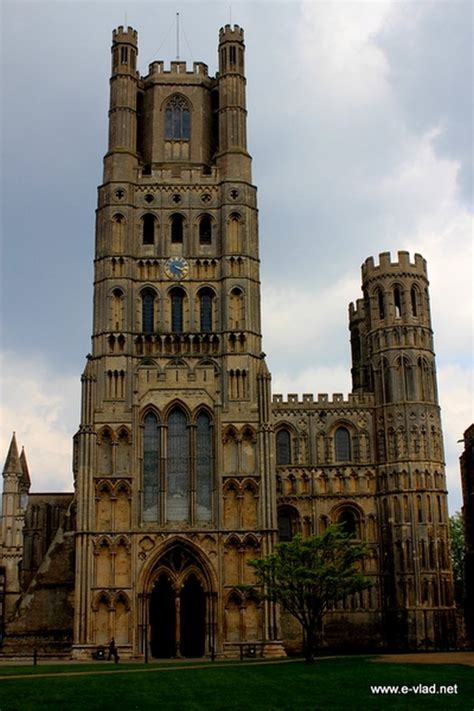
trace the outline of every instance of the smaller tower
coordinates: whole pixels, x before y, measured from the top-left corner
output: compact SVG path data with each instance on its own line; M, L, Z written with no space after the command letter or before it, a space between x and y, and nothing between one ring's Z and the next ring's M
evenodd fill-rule
M110 82L109 133L108 151L104 160L104 181L120 179L125 175L133 176L132 171L137 167L137 105L138 75L136 67L136 60L138 52L137 41L137 33L133 28L120 26L113 33L112 50L112 68Z
M386 641L388 646L422 648L438 647L452 643L455 628L452 574L449 555L449 526L441 424L437 393L435 362L431 324L426 261L417 253L411 262L408 252L398 252L398 259L392 262L390 253L381 253L377 265L371 257L362 266L362 286L364 298L349 308L353 364L353 387L355 392L373 391L375 398L375 436L379 532L384 551L383 577Z
M219 73L218 77L219 95L219 148L217 158L218 167L222 169L224 175L231 180L241 180L250 182L251 159L247 149L246 124L247 120L246 99L246 82L244 64L245 49L243 29L236 25L227 25L219 31Z
M20 568L23 552L23 529L30 483L28 468L24 451L19 456L15 433L13 434L3 471L2 515L1 520L1 555L5 571L5 621L9 617L21 592L20 581Z

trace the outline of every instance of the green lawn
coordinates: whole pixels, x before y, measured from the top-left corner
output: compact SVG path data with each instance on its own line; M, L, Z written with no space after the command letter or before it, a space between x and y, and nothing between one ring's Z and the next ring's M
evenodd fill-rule
M0 711L49 711L59 709L66 711L140 711L151 709L185 711L227 711L318 710L360 709L430 709L470 711L474 708L474 668L465 666L374 663L367 657L321 659L310 665L303 662L282 663L276 662L268 665L216 663L214 667L188 668L184 665L122 665L118 668L111 664L0 668L0 676L28 673L27 678L0 679ZM421 684L429 686L433 684L457 685L458 693L450 695L409 694L405 695L372 695L369 687L374 684L415 686ZM58 671L58 676L42 678L37 675ZM84 673L92 670L97 673Z

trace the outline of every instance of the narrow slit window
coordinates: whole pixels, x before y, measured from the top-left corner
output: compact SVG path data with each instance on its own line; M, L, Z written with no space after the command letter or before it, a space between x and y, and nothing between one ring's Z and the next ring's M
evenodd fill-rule
M213 293L208 289L204 289L199 293L200 307L200 328L201 332L207 333L212 331L212 313Z
M398 286L394 288L394 300L395 316L396 320L401 318L401 292L399 287Z
M154 317L155 293L150 289L148 289L142 293L142 328L144 333L148 334L153 333L154 329Z
M290 433L286 430L281 430L277 432L276 441L276 449L277 465L287 465L291 464L291 444Z
M183 332L183 308L184 296L183 292L179 289L173 289L171 293L171 328L172 332Z

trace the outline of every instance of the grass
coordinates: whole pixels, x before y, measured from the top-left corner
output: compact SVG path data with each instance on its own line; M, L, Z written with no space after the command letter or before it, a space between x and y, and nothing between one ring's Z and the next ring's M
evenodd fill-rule
M457 665L436 665L375 663L368 657L346 657L320 660L311 665L301 662L284 663L276 662L267 665L228 663L192 668L175 664L131 665L74 665L0 668L0 675L13 676L0 681L0 711L77 711L145 711L149 709L176 711L319 711L346 709L430 709L470 711L474 708L474 673L472 667ZM374 684L409 686L421 684L429 686L433 684L458 685L457 695L372 695L369 687ZM42 678L37 675L55 671L57 676ZM12 678L15 674L28 674L23 678Z

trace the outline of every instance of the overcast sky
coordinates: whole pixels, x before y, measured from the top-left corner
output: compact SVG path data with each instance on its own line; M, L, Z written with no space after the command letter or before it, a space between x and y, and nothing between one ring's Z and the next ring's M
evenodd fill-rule
M273 392L349 392L351 388L347 304L360 296L360 265L368 256L401 249L421 253L428 261L451 512L461 506L458 459L462 434L473 420L472 106L473 102L472 2L233 2L231 8L227 2L27 2L2 0L2 252L1 427L0 452L6 452L12 429L25 447L35 491L71 490L71 438L79 423L81 373L90 348L94 213L106 144L111 31L120 24L130 24L139 31L139 67L144 75L151 60L176 58L175 12L181 12L180 59L205 61L214 75L219 27L231 20L245 28L248 89L248 139L259 194L264 346L273 375Z

